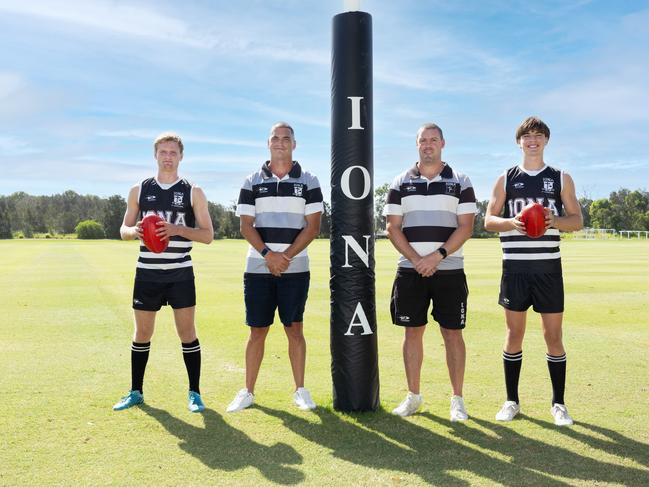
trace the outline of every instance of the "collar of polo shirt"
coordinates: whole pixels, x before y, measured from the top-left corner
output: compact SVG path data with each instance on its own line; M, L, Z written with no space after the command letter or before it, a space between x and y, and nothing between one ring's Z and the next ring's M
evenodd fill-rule
M292 178L299 178L301 175L301 168L298 162L294 160L293 162L293 166L287 175L281 179ZM269 179L273 177L277 177L272 172L269 166L271 161L267 160L262 166L261 171L262 169L262 176L264 180Z
M447 178L447 179L452 177L453 172L451 168L447 163L443 163L444 167L440 173L435 179L440 178ZM428 179L424 177L420 174L417 161L412 168L408 172L408 176L412 179L422 178L423 179Z

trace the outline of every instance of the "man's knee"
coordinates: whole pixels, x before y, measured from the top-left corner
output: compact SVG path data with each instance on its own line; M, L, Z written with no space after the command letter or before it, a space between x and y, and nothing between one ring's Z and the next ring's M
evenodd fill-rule
M249 343L256 343L265 341L267 335L270 328L269 326L265 327L250 327Z
M462 329L451 329L440 327L441 334L444 340L447 344L459 344L463 343L463 338Z
M287 336L289 340L295 341L299 341L304 340L303 327L303 322L294 322L289 326L285 326L284 329Z

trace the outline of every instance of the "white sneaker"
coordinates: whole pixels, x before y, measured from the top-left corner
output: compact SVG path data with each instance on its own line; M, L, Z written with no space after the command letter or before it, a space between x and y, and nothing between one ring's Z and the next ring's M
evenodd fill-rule
M569 414L565 405L556 403L551 407L551 413L554 418L555 425L562 426L568 426L573 424L573 420Z
M468 419L468 414L465 408L462 396L453 395L451 399L450 414L450 422L464 421Z
M247 388L242 388L237 394L231 403L227 406L226 412L236 412L244 409L249 407L253 404L254 400L254 394L250 393Z
M506 401L499 412L496 415L496 420L501 421L512 421L516 415L520 412L520 405L513 401Z
M316 405L312 399L310 394L308 390L303 387L299 387L295 392L293 397L295 405L300 409L305 410L311 410L316 408Z
M398 415L403 417L412 415L416 412L423 402L423 397L419 394L415 394L409 391L408 394L401 404L392 411L392 414Z

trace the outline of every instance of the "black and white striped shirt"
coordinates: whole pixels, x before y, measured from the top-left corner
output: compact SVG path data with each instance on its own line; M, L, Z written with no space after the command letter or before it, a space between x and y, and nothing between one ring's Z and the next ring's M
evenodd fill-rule
M522 210L528 203L537 202L550 209L555 216L561 216L563 212L563 206L561 198L561 192L563 180L563 171L545 165L542 169L535 171L529 171L520 166L509 168L505 173L504 183L506 196L503 217L512 218ZM503 271L511 273L561 273L560 234L558 229L550 228L540 238L532 238L515 230L500 232L500 239L503 252Z
M157 214L169 223L195 228L195 217L192 205L192 193L193 185L185 179L179 179L175 182L170 184L159 183L154 177L141 181L138 199L140 212L139 220L152 213ZM192 263L190 252L192 248L193 242L181 236L172 236L166 250L161 253L152 253L141 243L139 256L136 268L136 280L162 282L175 282L194 279Z

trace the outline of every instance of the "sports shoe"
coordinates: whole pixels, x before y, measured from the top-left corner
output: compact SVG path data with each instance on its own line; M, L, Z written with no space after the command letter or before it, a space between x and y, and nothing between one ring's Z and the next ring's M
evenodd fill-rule
M143 395L140 391L135 390L131 390L128 394L120 399L120 401L113 406L113 410L116 411L124 410L143 403L144 402Z
M203 402L200 394L194 391L189 391L188 400L188 407L189 411L194 413L201 412L205 410L205 406Z
M300 409L305 410L311 410L316 408L316 405L312 399L310 394L308 390L303 387L299 387L296 391L293 396L295 405Z
M468 419L468 414L465 408L462 396L453 395L451 399L450 414L450 422L464 421Z
M551 413L554 418L555 425L562 426L568 426L573 424L573 420L569 414L565 405L556 403L551 407Z
M244 409L249 407L253 404L254 400L254 394L250 393L247 388L242 388L237 394L231 403L227 406L226 412L236 412Z
M496 415L496 420L501 421L512 421L516 415L520 412L520 405L513 401L507 400L504 404L501 409Z
M392 415L393 414L405 417L405 416L409 416L415 413L421 405L423 401L422 395L408 392L408 394L401 404L392 411Z

